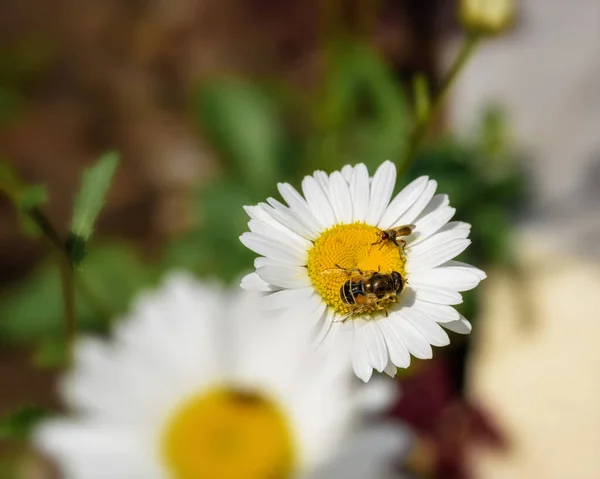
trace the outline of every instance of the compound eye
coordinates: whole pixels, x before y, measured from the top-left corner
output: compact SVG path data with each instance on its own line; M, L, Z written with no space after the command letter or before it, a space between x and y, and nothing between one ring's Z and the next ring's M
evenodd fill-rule
M404 284L405 284L404 280L401 275L397 272L393 272L392 274L394 285L394 291L398 294L400 294L404 288Z

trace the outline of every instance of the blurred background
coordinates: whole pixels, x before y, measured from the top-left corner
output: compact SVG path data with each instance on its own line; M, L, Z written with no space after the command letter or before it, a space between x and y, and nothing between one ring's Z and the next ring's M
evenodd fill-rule
M26 183L45 185L49 199L42 208L60 232L66 232L82 171L107 150L119 150L122 158L80 277L76 312L82 329L105 334L114 316L125 311L136 292L156 284L166 270L185 267L202 277L215 276L234 283L252 267L253 254L238 242L248 220L242 207L276 195L276 182L285 180L297 186L304 174L364 161L372 170L384 160L399 161L407 150L421 91L426 87L434 96L464 37L455 0L245 0L139 0L135 1L9 0L0 4L0 156ZM467 65L399 188L418 175L429 174L457 209L456 219L471 223L473 244L461 259L488 271L488 280L466 296L460 311L474 323L474 333L468 337L453 335L451 346L399 373L400 401L388 413L410 425L419 437L406 468L423 478L600 478L600 355L594 335L600 332L600 216L600 3L596 0L524 0L517 4L514 24L500 34L486 39ZM8 199L0 195L0 417L25 404L60 409L54 389L64 351L59 273L46 245L19 218ZM0 431L0 477L52 478L49 464L23 450L23 443Z

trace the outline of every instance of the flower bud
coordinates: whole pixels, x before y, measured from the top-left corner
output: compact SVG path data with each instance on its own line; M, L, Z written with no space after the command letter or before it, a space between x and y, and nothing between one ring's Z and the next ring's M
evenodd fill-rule
M506 29L513 19L515 11L515 0L461 0L460 9L460 18L464 28L474 33L491 35L498 33Z

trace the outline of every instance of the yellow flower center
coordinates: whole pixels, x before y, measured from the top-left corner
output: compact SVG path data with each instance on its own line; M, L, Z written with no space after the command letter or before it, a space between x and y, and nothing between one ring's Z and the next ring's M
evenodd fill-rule
M169 420L164 431L162 446L163 458L173 478L178 479L274 479L289 477L293 466L293 448L291 432L281 410L272 402L257 394L227 389L217 389L193 398L176 411Z
M399 272L405 278L405 257L401 249L390 241L380 242L381 230L376 227L360 223L337 225L323 232L309 252L308 267L309 276L315 288L323 298L326 304L342 315L346 315L357 310L355 306L345 303L341 297L340 290L344 283L350 279L350 272L358 270L364 272L378 272L388 274L394 271ZM368 314L378 309L374 305L361 309L361 313ZM390 298L377 302L381 307L394 300Z

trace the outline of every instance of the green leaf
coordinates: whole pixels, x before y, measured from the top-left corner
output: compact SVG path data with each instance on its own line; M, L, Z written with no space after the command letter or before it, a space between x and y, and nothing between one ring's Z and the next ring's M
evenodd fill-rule
M95 222L104 204L106 194L108 190L119 160L118 153L110 152L102 156L97 163L84 172L81 187L75 199L74 208L71 224L71 231L67 246L74 264L79 264L85 255L85 249L86 243L92 233Z
M0 191L2 191L8 196L18 209L25 211L38 207L47 201L47 192L44 186L40 185L27 185L21 180L12 166L6 161L0 161Z
M19 217L21 231L28 236L38 236L40 232L38 227L32 219L26 214L33 209L42 206L47 200L47 192L45 187L41 185L26 185L18 176L12 167L7 162L3 161L0 164L0 191L7 195L17 210Z
M18 200L19 205L21 209L25 210L29 210L40 206L46 202L48 198L47 195L47 191L45 187L41 185L30 185L25 188L20 192Z
M319 133L318 152L307 159L312 169L333 170L347 163L364 162L370 168L376 167L385 159L395 160L403 154L408 143L408 132L409 128L407 103L402 87L379 55L370 48L361 44L345 43L338 47L327 91L318 121Z
M230 163L232 171L236 173L242 182L258 191L263 191L278 179L278 165L279 153L283 145L283 128L275 104L266 93L256 86L238 81L221 79L204 85L197 95L195 103L196 113L201 125L212 141Z
M14 411L10 412L0 420L0 439L26 439L39 421L47 417L49 413L44 409L36 406L28 405L19 408Z

